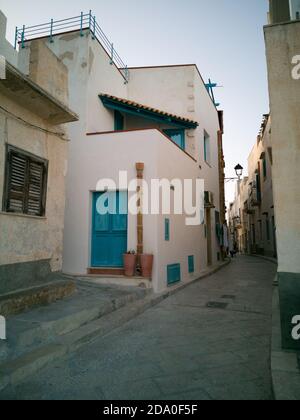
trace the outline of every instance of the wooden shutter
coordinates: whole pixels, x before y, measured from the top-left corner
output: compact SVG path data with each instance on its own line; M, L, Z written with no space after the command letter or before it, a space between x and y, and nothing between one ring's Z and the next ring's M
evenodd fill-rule
M7 158L7 180L6 185L5 208L6 212L12 212L26 214L34 216L43 216L45 211L46 186L47 176L47 162L43 160L13 148L9 146Z
M44 173L44 165L41 163L34 162L31 160L29 160L28 177L28 185L27 208L27 214L32 215L39 216L43 213L42 209L43 189L44 181L43 183Z
M9 151L8 156L8 175L7 196L6 209L8 212L12 212L23 213L25 209L26 184L27 162L27 158L18 153L13 151Z

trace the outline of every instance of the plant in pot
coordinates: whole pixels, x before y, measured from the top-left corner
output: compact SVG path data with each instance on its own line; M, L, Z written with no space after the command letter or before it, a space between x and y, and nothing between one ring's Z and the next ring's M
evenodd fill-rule
M136 267L137 256L135 251L134 250L130 250L125 254L123 256L124 264L125 276L129 277L133 277L135 275Z
M143 254L140 256L141 266L142 276L145 278L151 278L152 276L153 262L154 258L153 254Z

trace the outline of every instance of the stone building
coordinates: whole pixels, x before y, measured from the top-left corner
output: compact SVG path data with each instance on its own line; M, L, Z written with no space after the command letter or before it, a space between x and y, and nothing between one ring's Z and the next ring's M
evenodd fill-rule
M272 170L273 160L271 138L271 117L268 115L264 115L260 133L254 146L248 158L248 176L237 183L235 201L230 205L229 222L234 240L237 242L240 252L262 255L277 258L276 233L273 193Z
M78 117L68 108L68 69L44 44L37 45L32 52L32 60L25 75L21 70L20 56L5 39L6 18L0 11L0 53L5 63L5 73L0 81L0 192L1 200L0 225L0 295L14 294L19 290L43 285L56 279L55 274L62 269L63 234L65 202L65 182L66 178L69 140L64 124L77 121ZM46 293L42 290L32 289L31 297L18 301L16 308L0 299L0 312L3 316L10 311L17 311L34 302L34 294L47 302L70 292L70 285L54 283L56 287ZM51 72L51 81L44 80L44 69Z
M278 274L282 327L282 337L283 347L300 349L300 341L292 339L293 318L300 313L300 193L299 183L300 175L300 70L300 5L298 0L282 0L278 1L270 0L270 9L269 24L264 28L267 60L270 103L272 126L271 138L273 163L272 170L277 237L278 255Z

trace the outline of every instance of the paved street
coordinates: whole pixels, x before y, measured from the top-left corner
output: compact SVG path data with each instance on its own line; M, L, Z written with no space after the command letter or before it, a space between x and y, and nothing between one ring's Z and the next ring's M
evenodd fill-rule
M233 263L211 277L190 286L127 324L81 349L64 360L58 361L16 387L8 389L1 393L0 399L130 399L195 400L218 399L272 399L270 364L270 346L272 283L277 267L268 261L249 257L238 257Z

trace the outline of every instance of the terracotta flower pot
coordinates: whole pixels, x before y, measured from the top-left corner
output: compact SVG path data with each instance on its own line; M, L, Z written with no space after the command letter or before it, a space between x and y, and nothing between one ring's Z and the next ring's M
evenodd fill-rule
M129 277L133 277L135 274L136 266L136 262L137 256L134 254L124 254L123 256L124 264L125 276Z
M152 276L153 262L154 256L150 254L142 254L140 258L141 260L141 262L142 276L146 278L151 278Z

